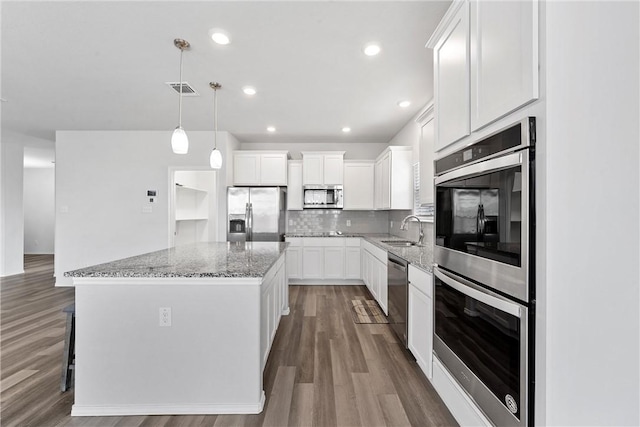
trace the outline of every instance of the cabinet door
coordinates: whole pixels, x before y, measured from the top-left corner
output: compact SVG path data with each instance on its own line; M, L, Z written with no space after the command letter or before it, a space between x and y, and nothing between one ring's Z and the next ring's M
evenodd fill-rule
M323 184L330 185L343 185L343 176L344 164L343 155L324 155L323 164Z
M419 151L420 155L420 203L434 203L434 167L433 163L434 157L434 128L435 122L432 116L421 128L421 134Z
M380 270L378 266L379 262L371 253L370 255L370 263L369 267L371 272L371 285L370 290L376 301L380 302L379 301L380 275Z
M234 185L259 185L260 183L261 167L260 156L256 154L250 154L235 152L233 156L233 167Z
M298 279L302 278L302 247L291 247L291 246L287 248L286 256L287 272L289 278L294 279Z
M470 70L469 45L469 33L468 2L461 2L460 7L446 27L442 36L434 48L434 90L436 125L436 151L441 149L470 134L469 75Z
M375 185L374 186L374 209L383 209L382 198L383 189L382 164L382 160L380 160L375 163L374 176Z
M303 185L324 185L324 156L319 154L304 154L303 157Z
M324 272L323 279L344 279L345 273L344 274L345 251L345 247L324 247Z
M381 169L381 205L382 209L390 209L391 207L391 153L389 153L384 157L382 158Z
M324 248L319 246L320 247L303 247L303 260L302 264L303 272L303 279L323 279L324 259Z
M362 249L361 252L361 269L362 279L364 283L369 290L370 287L370 281L369 260L369 254L366 250Z
M303 210L303 196L302 173L302 163L299 161L290 161L289 164L287 191L287 210Z
M370 210L374 209L374 163L349 163L345 162L344 167L344 210Z
M284 154L262 154L260 157L260 183L263 185L268 185L287 186L287 156Z
M408 346L422 370L430 380L432 377L432 345L433 323L433 310L432 299L428 297L411 284L409 285L408 306Z
M345 279L361 279L361 251L359 247L346 247L345 260Z
M476 130L492 122L531 101L538 98L538 1L472 1L470 5L470 18L471 122L471 129Z
M387 265L376 258L376 267L378 278L378 297L377 299L380 306L384 313L388 315L388 284L387 269Z

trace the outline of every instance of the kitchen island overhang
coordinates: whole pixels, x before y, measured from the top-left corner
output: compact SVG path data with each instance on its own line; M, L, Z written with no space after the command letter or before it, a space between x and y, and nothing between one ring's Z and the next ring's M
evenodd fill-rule
M261 412L264 405L263 372L281 315L289 312L285 257L286 242L225 243L186 245L66 273L73 280L76 294L76 330L75 399L71 416L198 414L248 414Z

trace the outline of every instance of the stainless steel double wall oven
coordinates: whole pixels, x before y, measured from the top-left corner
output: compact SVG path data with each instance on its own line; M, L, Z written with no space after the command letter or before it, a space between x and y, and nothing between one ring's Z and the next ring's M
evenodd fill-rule
M496 425L533 425L533 362L535 295L534 258L535 250L535 119L531 116L461 150L436 161L435 244L435 314L434 351L437 358L474 400L487 417Z

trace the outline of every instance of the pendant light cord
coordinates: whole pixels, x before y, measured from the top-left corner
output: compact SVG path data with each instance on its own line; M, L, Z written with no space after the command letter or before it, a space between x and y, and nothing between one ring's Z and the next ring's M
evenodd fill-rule
M184 49L180 47L180 64L179 83L180 87L179 94L179 127L182 128L181 124L182 108L182 94L183 84L182 80L183 62L183 53Z
M217 116L217 88L214 88L214 150L217 149L217 138L218 128L217 121L218 123Z

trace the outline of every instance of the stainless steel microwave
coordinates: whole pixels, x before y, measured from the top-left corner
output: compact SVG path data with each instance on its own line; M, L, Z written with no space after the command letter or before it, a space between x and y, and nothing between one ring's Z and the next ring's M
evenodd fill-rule
M303 197L304 202L303 207L305 209L343 209L343 187L340 185L328 186L308 185L304 186Z

